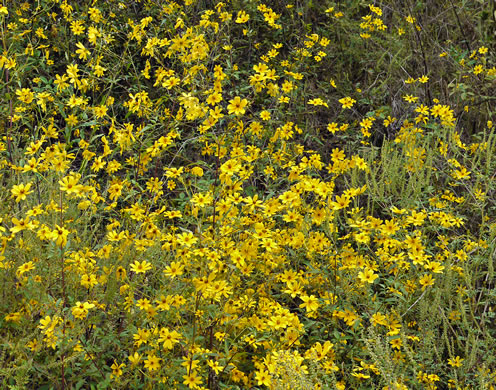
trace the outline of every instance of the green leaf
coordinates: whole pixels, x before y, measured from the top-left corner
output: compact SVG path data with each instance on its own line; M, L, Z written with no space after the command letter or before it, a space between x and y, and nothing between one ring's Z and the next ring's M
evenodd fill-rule
M81 380L77 382L75 386L75 390L77 390L81 389L84 384L86 383L86 380L85 379L81 379Z

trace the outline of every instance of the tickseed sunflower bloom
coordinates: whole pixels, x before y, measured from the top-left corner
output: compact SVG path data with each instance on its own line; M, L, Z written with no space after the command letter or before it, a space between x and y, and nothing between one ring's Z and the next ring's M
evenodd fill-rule
M144 366L150 371L154 371L159 369L160 367L160 363L161 359L156 356L152 354L148 356L148 357L144 362Z
M80 319L85 319L90 309L95 307L95 305L91 303L86 302L82 303L78 301L71 311L75 318Z
M19 100L26 104L30 104L34 99L34 93L28 88L23 88L21 89L17 89L16 91L16 95L17 95Z
M199 377L197 372L196 371L192 371L188 374L183 376L184 382L183 380L183 384L187 385L190 388L195 388L202 383L202 379Z
M50 233L50 238L54 241L56 242L57 246L58 246L62 247L66 245L68 235L70 232L69 230L62 226L56 225L54 230Z
M261 370L256 372L256 379L258 383L258 385L262 385L269 386L271 385L271 378L270 374L266 371L265 370Z
M246 107L248 103L247 99L242 99L238 96L234 97L236 98L230 100L229 103L230 103L227 107L229 115L230 114L238 115L242 115L246 112L245 107Z
M237 17L235 21L238 24L242 24L246 22L250 19L250 16L244 11L242 10L238 12Z
M11 232L14 233L14 234L26 229L32 229L36 227L36 224L32 221L30 221L29 216L23 219L18 219L14 217L12 218L12 222L14 226L10 228Z
M339 103L341 103L343 109L348 109L353 107L354 103L356 103L356 100L351 98L352 97L344 97L346 98L339 99Z
M314 295L309 295L311 296L303 295L305 296L301 296L303 303L299 305L302 308L306 308L307 312L311 312L316 311L319 307L320 306L318 300Z
M359 272L358 277L363 283L373 283L378 277L378 275L373 272L374 271L369 268L365 268L362 272Z
M80 175L72 174L71 174L59 180L60 190L66 192L67 194L71 194L73 193L78 194L82 191L83 187L82 185L78 184L79 178L80 180Z
M17 272L19 276L21 276L25 273L35 268L35 266L32 261L28 261L30 262L25 263L18 267Z
M25 185L24 184L14 185L11 190L12 195L10 196L13 198L15 197L17 203L21 201L26 199L27 195L34 192L30 190L33 183L29 183Z
M145 260L140 263L139 261L135 261L130 267L131 270L136 273L144 273L149 270L153 268L152 267L151 263L150 263Z
M169 329L165 328L161 328L160 330L158 342L163 343L164 350L165 349L173 349L174 346L179 340L182 336L181 334L175 331L169 331Z

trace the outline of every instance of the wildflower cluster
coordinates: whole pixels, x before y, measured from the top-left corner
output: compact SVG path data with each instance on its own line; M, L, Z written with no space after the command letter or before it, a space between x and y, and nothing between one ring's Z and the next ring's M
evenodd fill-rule
M394 7L350 1L350 7L330 2L216 2L210 6L195 0L121 2L43 0L0 7L3 49L0 60L2 82L0 174L5 190L0 195L0 274L3 298L0 307L4 351L0 355L0 376L3 387L118 388L236 389L469 388L495 383L493 308L495 212L495 140L491 105L495 72L489 42L474 49L449 41L442 47L427 40L429 11L421 18ZM400 61L411 50L409 63Z

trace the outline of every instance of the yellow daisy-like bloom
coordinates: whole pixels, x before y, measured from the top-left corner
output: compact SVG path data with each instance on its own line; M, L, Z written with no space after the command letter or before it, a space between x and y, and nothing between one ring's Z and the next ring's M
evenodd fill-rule
M456 356L456 357L448 359L448 364L452 366L453 367L461 367L462 365L463 360L460 356Z
M24 184L14 185L11 190L12 195L10 196L16 198L16 202L20 202L21 200L25 200L28 194L34 192L30 190L33 183L29 183L25 185Z
M345 109L351 108L356 102L356 100L351 98L352 97L344 97L346 98L339 99L339 103L343 104L342 105L342 108Z
M266 371L264 370L260 370L255 373L257 382L258 382L258 385L263 385L269 387L271 384L271 378L270 374Z
M246 107L248 103L247 99L242 99L238 96L234 97L236 98L230 100L229 103L231 103L227 106L228 112L229 114L240 115L244 114L246 112L245 107Z
M160 363L161 359L154 355L149 355L147 359L144 362L144 366L150 371L154 371L159 369L160 367Z
M237 15L237 17L235 21L238 24L242 24L246 22L250 19L250 16L244 11L239 11Z
M18 97L18 99L24 103L29 104L34 100L34 93L28 88L21 88L23 89L18 89L16 90L16 94Z
M71 174L59 180L60 190L66 192L67 194L71 194L73 193L78 194L82 192L83 188L83 186L77 183L79 182L80 176L79 174Z
M57 246L61 246L62 247L66 245L67 243L67 239L68 235L70 232L69 230L62 226L56 225L54 230L51 231L50 236L51 240L56 242Z
M145 260L140 263L139 261L135 261L130 267L131 270L136 273L144 273L149 270L153 268L152 267L151 263L150 263Z
M363 283L373 283L378 277L378 275L373 272L374 271L369 268L365 268L362 272L359 272L358 277Z
M318 300L314 295L310 295L310 296L305 295L300 298L303 300L303 303L299 305L299 307L304 308L306 308L307 312L309 312L316 311L320 305L319 304Z
M25 263L18 267L17 273L20 277L21 276L25 273L35 268L35 266L32 261L28 261L30 262Z
M89 309L96 307L94 306L96 305L86 302L82 303L78 301L75 306L71 310L74 317L78 319L85 319L88 314Z

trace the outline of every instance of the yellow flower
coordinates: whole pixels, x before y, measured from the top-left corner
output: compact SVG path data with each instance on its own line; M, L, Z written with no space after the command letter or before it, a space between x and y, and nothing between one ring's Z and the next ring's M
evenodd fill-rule
M410 95L406 95L402 98L406 101L412 103L416 102L418 99L418 97Z
M29 216L24 219L20 219L20 220L14 217L12 218L12 222L14 226L10 228L11 232L15 234L16 233L26 229L32 229L37 226L31 220L30 222Z
M73 34L77 36L83 34L85 29L85 28L83 25L84 22L79 20L75 21L72 21L71 24L71 30L73 33Z
M50 234L50 238L54 241L55 241L57 245L62 247L66 245L67 241L67 237L70 232L70 231L58 225L57 224L55 228Z
M167 276L168 276L173 279L174 277L179 276L183 274L184 266L179 262L171 262L171 264L164 269L163 273Z
M111 378L116 378L120 377L123 373L122 368L126 366L124 363L118 364L114 359L114 361L111 367L112 371Z
M198 240L191 232L186 232L178 235L176 236L178 244L188 247L190 247L195 244Z
M137 352L136 352L132 355L128 356L128 358L132 365L135 366L141 361L141 355Z
M298 307L305 308L307 312L311 312L315 311L319 308L319 304L318 300L314 295L310 295L310 296L305 295L300 298L303 300L303 303L299 305L300 306Z
M392 348L399 349L397 350L401 349L402 343L402 339L400 338L396 338L391 340L390 339L390 343L392 347Z
M75 45L79 48L76 50L76 54L78 54L80 59L86 60L90 54L90 51L80 42L79 42Z
M452 177L456 178L454 179L468 180L470 177L471 172L469 171L464 167L462 167L462 168L458 170L454 170L452 174Z
M263 110L260 114L261 119L265 121L267 121L271 119L271 115L269 111Z
M89 289L91 288L98 283L96 276L97 275L91 274L85 274L81 276L81 282L80 282L82 286L87 288Z
M79 70L78 68L78 64L71 64L67 66L67 70L66 70L68 77L69 75L70 81L71 83L76 84L76 80L77 81L79 76L78 75Z
M73 193L78 194L82 192L83 188L82 184L77 184L80 178L80 174L71 174L59 180L60 190L64 192L67 192L67 194L71 194Z
M463 359L459 356L457 356L452 359L448 359L448 364L452 366L453 367L461 367L462 365L462 361L465 359Z
M433 285L435 280L430 274L426 274L421 278L419 279L419 283L422 287L422 290L426 290L424 289L426 288Z
M89 8L88 13L90 15L90 19L96 23L99 23L103 17L101 11L97 8Z
M65 73L61 76L57 74L56 76L55 74L56 80L54 80L54 84L57 85L57 91L62 91L66 89L69 85L66 81L68 81L68 77Z
M383 225L380 226L380 229L381 233L387 236L389 236L395 234L396 231L399 230L399 226L393 221L395 220L386 220Z
M202 177L204 173L202 168L200 167L193 167L190 172L191 172L191 174L195 176Z
M183 384L187 385L190 388L197 388L202 382L201 378L199 377L196 371L193 371L188 374L183 376L184 382L183 380Z
M474 67L473 72L476 76L477 75L483 72L484 68L482 67L484 66L479 64Z
M24 88L20 89L17 89L16 91L16 95L17 95L19 100L26 104L30 104L33 101L34 97L34 93L28 88Z
M208 96L206 100L207 104L211 105L213 106L221 101L222 101L222 95L218 92L214 92Z
M177 343L182 336L181 334L176 331L170 331L166 328L161 328L158 341L159 342L163 343L164 350L165 349L173 349L175 344Z
M263 370L264 371L257 371L256 374L256 378L259 386L263 385L269 387L271 386L271 377L269 373L267 371Z
M333 210L339 210L345 208L350 204L351 200L349 196L342 194L344 195L338 196L336 196L336 201L334 202L332 202L332 206Z
M344 109L348 109L352 107L356 101L357 100L350 98L352 97L346 97L338 100L340 104L341 102L343 110Z
M18 267L17 272L18 275L21 276L25 273L35 268L35 267L32 261L28 261L30 262L25 263Z
M151 304L150 300L146 298L142 298L137 301L136 306L141 310L148 310L152 307Z
M238 12L237 17L235 21L237 24L241 24L247 22L250 18L249 14L248 14L244 11L242 10Z
M30 191L32 184L33 183L29 183L25 185L24 184L14 185L10 192L12 193L11 197L16 197L16 202L19 202L26 199L28 194L32 193L34 191Z
M47 329L48 329L50 324L55 324L53 327L56 326L57 322L55 317L53 323L52 322L52 320L50 316L46 316L45 318L41 319L40 320L40 325L38 325L38 328L42 330Z
M160 369L160 363L161 359L152 354L150 355L148 355L148 357L144 362L144 366L150 371L154 371Z
M8 314L4 317L6 321L11 322L19 322L21 318L22 317L20 312L13 312L15 313L10 313Z
M374 271L369 268L365 268L364 271L363 271L358 274L358 278L364 283L373 283L378 277L378 275L373 272Z
M135 261L130 267L130 269L136 273L144 273L149 270L153 268L152 267L151 263L150 263L145 260L140 263L139 261Z
M230 100L229 103L231 103L227 106L228 112L229 114L240 115L244 114L246 110L245 109L246 105L247 106L248 102L246 99L242 99L238 96L234 97L236 98Z
M77 125L78 124L78 120L77 116L71 114L67 116L66 121L67 125L71 127L73 127Z
M217 361L209 360L208 359L207 364L215 373L216 374L218 374L223 371L223 368Z
M75 306L71 309L73 316L78 319L85 319L88 313L91 308L95 307L95 305L87 302L82 303L78 301Z
M328 107L328 104L321 99L320 98L316 98L308 101L308 105L309 104L316 106L323 106Z

